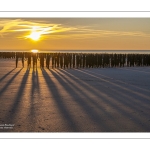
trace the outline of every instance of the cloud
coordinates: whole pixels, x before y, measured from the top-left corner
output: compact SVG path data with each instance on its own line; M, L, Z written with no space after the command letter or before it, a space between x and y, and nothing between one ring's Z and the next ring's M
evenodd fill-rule
M65 38L80 39L92 38L107 37L121 36L138 37L150 37L150 34L147 34L140 31L134 31L127 32L123 31L103 30L97 29L93 27L95 26L83 26L75 25L71 26L67 25L59 24L48 23L48 21L44 22L44 20L35 20L31 21L26 19L0 19L0 35L3 36L7 35L8 34L12 34L12 36L17 34L17 37L15 38L29 38L29 34L34 31L39 32L43 37L44 35L44 39L50 39L48 38L59 39Z
M66 32L74 29L71 27L65 27L60 24L52 24L40 22L36 22L28 21L20 19L14 19L16 20L8 19L2 20L1 18L0 23L0 32L1 36L5 34L5 33L9 34L14 33L24 32L29 34L30 33L34 31L39 32L43 35L46 34L50 34L62 32ZM27 36L27 35L25 36L19 36L19 38L26 38Z
M58 39L66 38L79 39L86 39L97 38L104 37L102 38L113 37L146 37L150 38L150 34L146 34L142 32L137 31L135 32L130 32L118 31L102 30L98 30L87 28L81 29L83 28L79 27L73 30L69 30L68 32L56 34L56 35L52 37Z

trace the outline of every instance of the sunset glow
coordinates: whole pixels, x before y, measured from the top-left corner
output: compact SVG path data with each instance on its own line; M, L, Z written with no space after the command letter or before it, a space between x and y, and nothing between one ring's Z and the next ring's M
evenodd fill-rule
M33 25L31 33L28 35L26 37L31 39L35 41L38 41L40 38L43 32L41 31L40 27L34 26Z
M37 53L39 51L36 49L31 50L32 53Z
M52 50L91 50L150 50L150 19L148 18L45 18L7 19L0 18L0 41L1 49L32 49L34 48L42 50L47 50L45 49Z
M28 37L35 41L39 40L41 35L39 32L32 32Z

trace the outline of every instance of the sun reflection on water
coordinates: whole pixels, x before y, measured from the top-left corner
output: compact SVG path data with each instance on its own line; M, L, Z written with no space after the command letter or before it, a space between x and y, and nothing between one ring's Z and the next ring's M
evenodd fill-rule
M38 53L40 51L36 49L34 49L30 51L33 53Z

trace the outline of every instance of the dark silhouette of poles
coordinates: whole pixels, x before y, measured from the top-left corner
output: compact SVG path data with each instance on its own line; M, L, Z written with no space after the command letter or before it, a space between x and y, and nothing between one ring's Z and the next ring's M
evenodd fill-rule
M82 57L82 68L85 68L85 54L83 52Z
M52 68L83 68L87 67L86 68L113 67L121 67L128 66L126 67L145 66L150 66L150 54L112 54L102 53L104 54L97 53L99 54L91 53L40 53L22 52L0 52L0 58L3 59L16 59L15 64L16 62L16 68L18 67L18 63L21 58L22 63L22 67L24 67L24 62L27 58L27 68L30 68L31 66L31 60L33 60L33 68L37 67L37 59L39 56L40 60L40 67L43 68L44 68L44 59L46 59L46 68L50 69L50 62L52 59Z
M28 58L27 63L27 68L30 69L31 65L31 53L27 53L27 60Z
M57 53L57 60L56 58L57 64L57 68L59 68L60 62L60 53Z
M47 53L46 56L46 66L49 70L50 60L50 54Z
M44 67L44 53L40 53L39 55L40 61L40 68L43 69Z
M37 53L32 53L33 65L33 70L36 66L37 69Z
M22 63L22 67L24 67L24 52L22 52L21 57Z
M54 64L55 58L54 53L52 53L52 68L54 68Z
M63 53L60 53L60 67L63 68Z
M16 52L16 69L18 65L18 63L19 53Z

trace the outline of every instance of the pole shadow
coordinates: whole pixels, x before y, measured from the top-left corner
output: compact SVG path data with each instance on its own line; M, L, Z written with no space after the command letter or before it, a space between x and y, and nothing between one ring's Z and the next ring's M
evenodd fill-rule
M47 70L43 69L42 72L44 78L50 91L51 91L52 95L57 106L60 111L64 121L64 123L66 123L68 130L69 131L79 131L78 127L76 123L76 122L72 116L69 112L69 111L65 105L64 101L61 95L59 90L58 90L57 86L54 82L50 77L46 71ZM56 76L53 77L56 78Z
M8 82L6 84L0 91L0 96L2 96L2 94L6 91L8 87L13 81L21 71L23 68L21 68Z
M124 108L128 107L131 109L129 110L137 111L137 110L141 111L140 107L138 110L139 105L137 108L135 104L131 103L130 102L130 101L125 100L126 96L125 98L126 95L122 95L125 93L121 93L117 92L114 88L113 92L114 91L113 95L110 95L109 92L103 91L103 92L101 91L101 93L101 94L99 94L98 93L94 93L96 96L96 94L100 95L98 96L103 98L102 99L110 105L110 103L113 107L114 108L121 114L125 117L126 115L126 118L130 118L132 117L134 121L134 123L138 125L139 122L142 122L142 118L140 118L136 116L130 114L130 112L126 112L128 111ZM148 125L149 124L145 124L143 128L143 125L139 125L142 129L142 131L149 131L150 129ZM105 96L109 96L113 98L114 97L114 99L111 99L113 100L107 98L106 100ZM92 87L89 90L89 92L91 92L93 87L93 89L95 88L90 85L88 85ZM84 84L84 87L86 88L89 86L86 84ZM147 107L143 105L142 109L144 109ZM101 84L101 85L104 83L97 82L97 84ZM114 103L117 102L119 105L118 106ZM81 84L83 80L80 80L80 84ZM119 104L120 105L121 103L122 107L120 108ZM105 94L104 96L101 95L102 94ZM146 113L142 115L147 115ZM146 108L149 109L149 106ZM129 99L128 95L127 98ZM74 77L72 76L71 76L72 78ZM104 89L100 89L102 90L103 90ZM62 71L64 71L63 69ZM67 78L68 80L68 77ZM99 92L100 93L100 92L99 90ZM134 96L133 97L134 99Z
M1 78L0 77L0 82L5 79L8 75L16 69L15 67L14 69L13 69L6 74Z
M26 73L24 75L20 84L20 86L15 98L14 97L14 102L11 107L9 111L5 117L5 122L11 124L9 123L13 124L15 123L15 119L18 119L16 118L17 114L19 114L21 110L22 109L24 108L21 108L20 104L22 103L23 99L22 99L26 84L29 74L29 71L31 70L26 70Z
M32 81L30 95L30 105L29 116L29 120L31 124L30 123L30 127L29 132L30 132L34 131L36 124L36 118L38 117L36 113L36 110L34 104L35 106L35 101L39 101L38 97L40 97L40 89L38 77L38 72L37 68L36 68L32 70L32 79L31 77Z

